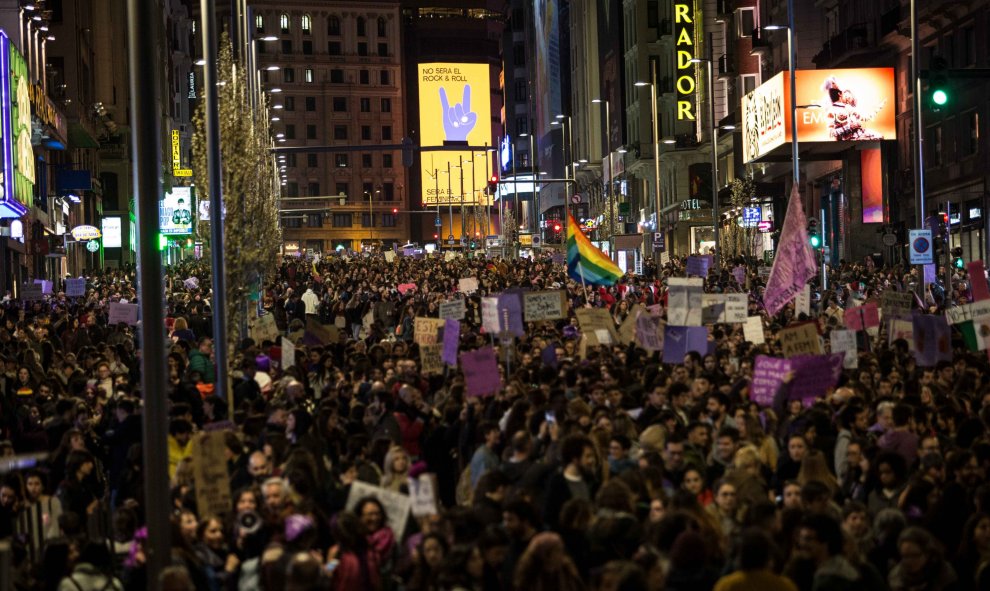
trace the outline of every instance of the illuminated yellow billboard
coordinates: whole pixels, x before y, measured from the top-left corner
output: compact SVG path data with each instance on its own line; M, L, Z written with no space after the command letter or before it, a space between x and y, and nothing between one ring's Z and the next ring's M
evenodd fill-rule
M492 146L490 77L488 64L458 63L420 63L419 68L419 112L420 146L440 146L466 142L470 147ZM472 154L471 150L422 151L420 160L422 168L422 189L421 200L424 205L451 204L472 205L482 203L487 183L485 160L489 153L480 150Z

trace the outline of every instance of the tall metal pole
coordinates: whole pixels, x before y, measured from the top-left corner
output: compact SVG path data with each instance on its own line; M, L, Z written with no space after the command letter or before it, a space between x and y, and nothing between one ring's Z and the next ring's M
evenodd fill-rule
M205 112L208 182L211 212L215 212L210 222L213 302L212 311L213 323L214 351L217 370L215 388L216 395L227 402L231 418L234 410L234 398L228 395L229 389L228 346L226 314L226 283L224 259L224 223L223 210L219 115L218 109L217 38L215 0L201 0L201 10L204 66Z
M163 26L156 3L140 0L128 0L127 13L129 31L143 33L128 35L131 105L131 139L134 153L133 172L135 178L137 219L138 290L142 321L140 331L141 386L144 400L142 415L145 500L144 504L148 530L148 541L146 549L147 589L154 591L160 589L158 575L171 563L170 546L170 508L167 442L167 400L160 390L167 381L164 287L161 256L157 248L158 242L162 165L161 114L160 110L159 45Z
M371 191L369 193L369 240L373 242L374 238L374 227L373 204L373 198L375 190L373 186Z
M459 214L461 218L462 226L461 240L463 243L466 239L465 238L466 225L465 214L464 188L463 184L464 180L464 168L463 155L459 155L459 179L460 185L459 189L460 195L460 209Z
M650 85L651 93L651 110L653 122L653 134L654 146L653 146L655 170L655 213L658 226L660 222L661 214L660 170L660 157L659 152L660 148L659 123L657 109L657 95L656 62L651 60L651 81ZM657 262L659 269L659 259ZM668 237L668 241L672 240Z
M924 169L922 91L922 83L920 75L920 36L916 0L910 0L911 37L912 41L911 64L911 71L914 89L914 99L912 103L913 121L913 127L915 140L913 144L914 156L914 178L916 201L916 219L918 228L923 228L925 224L925 202Z
M608 173L607 200L609 211L609 231L610 237L615 235L616 228L615 223L615 209L613 185L614 180L613 176L611 139L610 116L610 104L607 98L604 102L605 108L606 142L606 148L608 160ZM656 220L659 227L659 213Z
M720 219L718 173L718 123L716 119L714 82L714 71L715 63L713 34L709 33L708 38L709 51L708 68L709 114L711 122L712 192L712 211L715 245L713 262L717 271L720 267Z
M800 187L799 160L799 147L796 120L797 107L796 94L796 48L794 30L795 32L795 16L794 0L788 0L788 23L787 33L789 58L788 63L790 89L789 90L791 107L790 112L790 122L792 134L792 154L793 182Z
M487 193L485 192L485 200L486 220L485 231L486 253L487 251L487 238L491 233L491 207ZM485 174L486 183L491 178L490 171L490 158L487 145L486 143L485 160L486 169Z
M472 151L472 156L471 160L472 168L471 188L472 192L472 211L474 212L472 215L472 228L476 230L476 223L477 215L476 217L478 199L477 194L477 188L475 175L476 175L475 157L476 153ZM486 184L487 182L487 176L486 178Z
M449 225L449 236L448 240L453 240L453 218L452 199L451 176L451 165L448 160L447 167L448 191L447 195L448 201Z
M439 171L434 167L435 197L437 200L437 208L434 226L438 242L438 251L442 253L442 246L443 242L441 214L439 197L438 178Z

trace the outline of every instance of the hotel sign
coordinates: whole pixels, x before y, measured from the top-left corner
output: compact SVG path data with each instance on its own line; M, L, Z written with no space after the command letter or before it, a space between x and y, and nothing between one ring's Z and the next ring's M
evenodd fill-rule
M181 140L179 130L172 130L171 143L173 170L173 176L178 177L192 177L192 169L185 169L181 167Z
M675 85L677 96L677 119L694 121L696 117L696 103L694 95L696 90L696 64L691 62L697 55L697 46L695 42L695 11L694 0L678 1L674 3L674 27L677 76Z

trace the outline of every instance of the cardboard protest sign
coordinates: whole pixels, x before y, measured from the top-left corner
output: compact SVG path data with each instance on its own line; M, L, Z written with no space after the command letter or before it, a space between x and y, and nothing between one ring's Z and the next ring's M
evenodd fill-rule
M711 324L719 323L724 321L725 313L725 298L723 294L716 294L702 293L702 323L706 325Z
M765 344L765 336L761 316L753 316L748 318L743 326L744 337L746 341L755 344Z
M567 317L568 308L566 294L563 290L528 292L523 295L525 321L530 322L562 319Z
M282 361L282 366L285 370L295 365L295 346L290 339L283 337L279 340L281 341Z
M843 367L847 369L858 368L858 359L857 338L856 331L846 330L833 330L830 334L831 353L844 353L844 358Z
M743 323L747 321L748 307L748 294L742 293L725 294L725 312L723 322L730 323Z
M485 332L491 334L497 334L501 332L501 324L502 324L498 307L498 297L490 296L482 298L481 302L482 320L482 326Z
M265 314L257 318L252 329L252 337L256 342L259 345L265 341L276 342L279 336L279 331L275 322L274 315L270 314Z
M651 315L646 313L640 313L636 319L636 327L635 336L637 344L651 353L663 349L663 344L662 333L658 330L658 326L657 322L660 318L655 318ZM661 326L661 330L666 327Z
M636 320L638 316L642 311L642 308L639 304L635 304L621 324L618 330L620 341L623 344L630 344L635 342L636 334Z
M418 518L437 514L437 499L436 494L437 486L437 482L435 474L429 473L424 473L415 478L411 477L407 478L408 489L410 493L411 505L411 509L413 516Z
M387 523L397 537L402 537L405 530L410 512L412 501L409 496L371 485L357 479L351 484L344 510L353 511L360 500L369 496L377 499L385 509Z
M879 327L880 322L878 306L873 301L860 306L846 309L844 313L844 322L847 329L859 331L874 327Z
M384 255L385 257L386 262L390 264L395 262L396 257L396 253L393 251L385 251Z
M462 352L460 358L461 367L464 373L466 390L469 396L480 396L496 394L501 387L501 378L495 356L495 351L490 345L480 349Z
M462 320L466 313L466 308L464 300L461 298L456 298L455 300L439 303L439 318L444 319L449 319Z
M603 308L579 308L575 310L575 314L582 332L594 332L600 330L604 330L609 334L610 342L615 343L620 341L618 333L616 329L614 320L607 310Z
M916 315L913 319L914 353L916 362L919 366L928 367L936 365L938 361L952 361L951 330L945 317L933 315Z
M192 442L193 476L197 509L203 515L215 515L220 516L230 513L232 505L229 476L227 469L225 431L205 431L196 435Z
M443 373L444 367L442 352L443 345L439 343L419 345L419 351L421 372L425 375L439 375Z
M86 282L85 278L67 278L65 281L65 293L67 297L80 297L85 296L86 290Z
M809 354L816 355L822 353L821 344L818 333L817 324L814 322L805 322L803 323L793 324L779 331L779 338L784 356L788 358L798 355L805 355Z
M109 304L108 317L108 325L113 326L121 322L131 325L136 325L138 320L138 304L112 302Z
M28 302L41 301L43 298L43 290L41 284L35 284L27 283L21 285L20 293L20 297L23 301Z
M990 316L990 299L977 302L951 307L946 310L946 315L950 324L959 324L980 317Z
M690 351L694 351L706 356L708 352L708 327L681 327L668 324L665 329L663 348L663 363L684 363L684 356Z
M442 360L448 365L456 367L457 363L457 356L459 347L460 329L460 321L453 319L446 319L443 329L443 341Z
M914 300L913 294L906 292L897 292L890 290L885 290L880 301L884 319L891 318L910 319Z
M434 344L438 342L440 329L444 326L444 320L436 318L420 317L414 318L414 342L421 345L427 344Z
M459 279L458 284L458 290L463 293L467 294L471 294L478 290L479 284L477 278L463 278Z
M750 399L763 406L768 406L772 405L774 397L784 378L791 370L790 360L761 355L757 355L754 366L752 381L750 387Z
M669 278L668 283L668 324L675 326L702 326L702 302L703 280L699 278Z

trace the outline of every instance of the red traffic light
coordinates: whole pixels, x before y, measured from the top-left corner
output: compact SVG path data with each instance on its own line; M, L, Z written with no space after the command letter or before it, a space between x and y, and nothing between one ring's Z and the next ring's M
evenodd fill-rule
M398 209L396 208L392 208L392 212L393 214L397 214L398 213Z
M561 229L561 225L558 223L553 226L555 232L559 232Z
M491 174L490 180L489 182L493 183L497 183L498 181L499 180L497 175L493 174L492 176Z
M438 239L438 234L435 233L434 235L434 239Z

